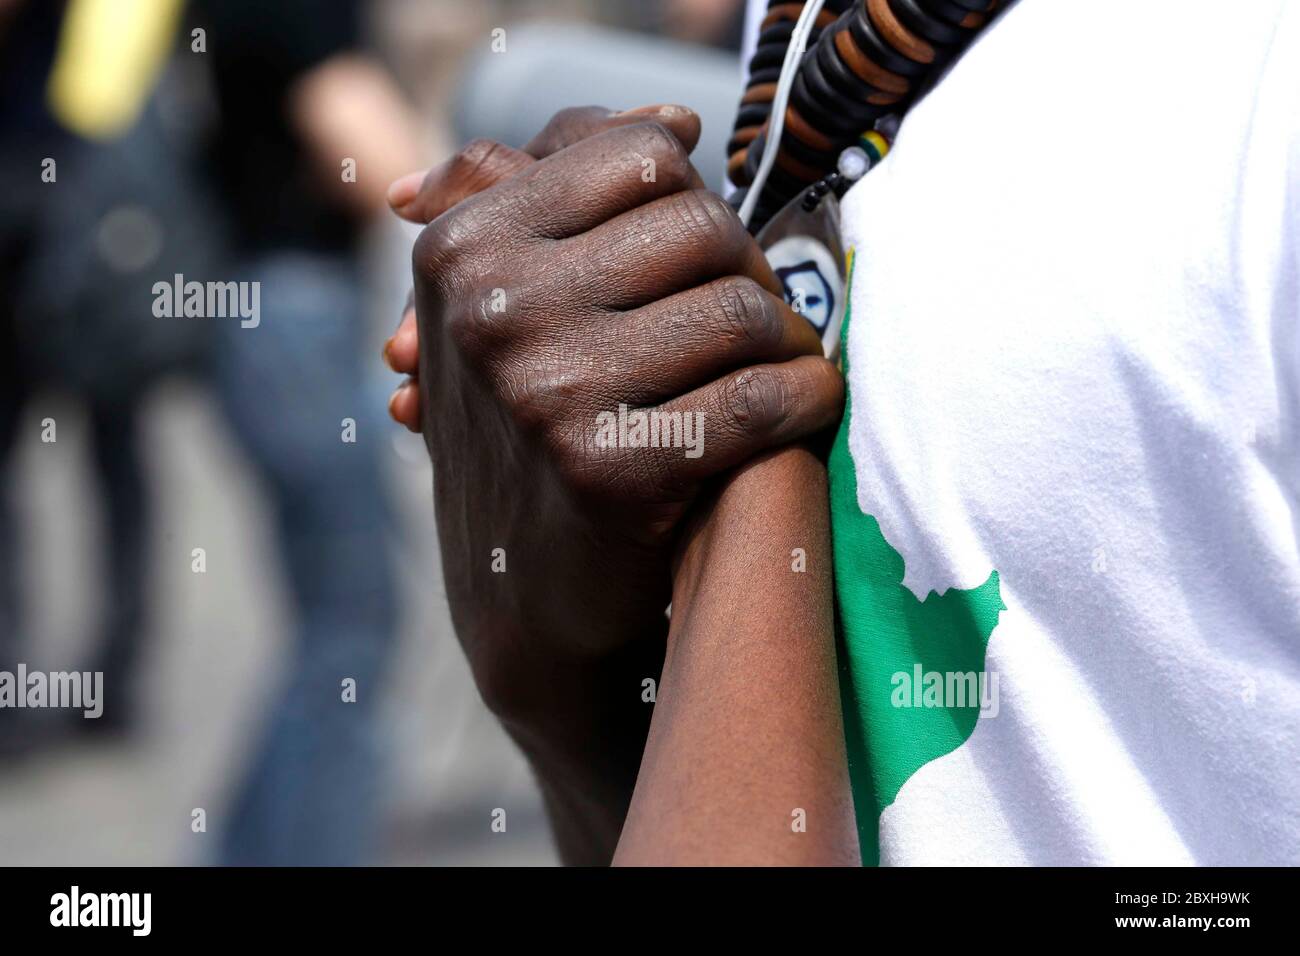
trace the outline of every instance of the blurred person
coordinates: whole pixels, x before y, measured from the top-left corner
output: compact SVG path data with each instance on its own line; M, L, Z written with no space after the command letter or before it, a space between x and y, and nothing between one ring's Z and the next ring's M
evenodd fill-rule
M88 399L93 457L106 495L107 612L89 669L104 671L104 716L71 724L78 730L123 730L138 724L146 557L150 512L138 436L139 409L152 384L168 371L204 369L275 499L281 542L298 613L298 654L236 800L221 858L240 863L352 863L370 860L382 771L373 723L378 687L394 643L393 592L385 539L387 520L377 473L381 416L368 412L356 351L363 329L357 247L364 224L383 204L384 186L422 153L414 121L385 70L359 50L361 5L195 4L190 14L208 34L197 50L184 32L179 56L209 67L219 113L199 182L187 139L163 117L194 113L194 103L157 104L191 84L180 75L155 88L184 6L176 0L75 0L4 8L3 168L17 180L39 182L45 157L57 157L57 178L40 188L6 191L3 225L4 274L14 279L3 322L5 374L0 437L12 449L20 412L38 385L54 381ZM266 288L255 328L183 319L160 321L149 308L158 276L229 279L231 248L237 274ZM0 525L0 571L4 571L0 664L20 660L15 541L8 508ZM10 748L29 748L37 740L28 711L4 711L0 727ZM345 701L345 681L355 681L355 704Z
M739 50L744 17L744 0L663 0L663 30L666 35L684 41L719 46Z
M138 678L148 624L145 618L147 547L152 518L139 433L141 409L152 388L168 373L195 367L203 347L203 328L193 323L160 323L150 314L151 287L159 272L206 271L214 262L220 229L200 185L187 175L191 131L166 123L150 93L162 68L181 4L162 0L135 11L142 16L102 18L103 2L8 4L0 31L0 165L7 180L25 185L5 192L1 224L5 297L0 323L5 371L0 377L0 453L8 470L19 441L44 441L41 431L17 432L24 412L60 391L85 405L89 423L90 455L104 506L102 613L79 669L103 673L102 714L93 720L72 712L0 712L0 732L12 750L29 750L61 731L117 736L138 728L141 702ZM11 670L18 659L50 666L47 653L22 641L17 573L19 546L8 496L0 509L0 668Z
M358 350L364 340L362 290L358 247L364 225L382 206L387 183L422 153L417 126L388 72L362 49L363 4L354 0L194 0L188 29L204 31L218 114L206 168L233 218L237 279L260 283L261 317L255 328L228 321L218 330L213 377L228 418L264 478L276 508L276 536L288 574L297 616L294 650L266 727L234 802L218 859L227 864L349 864L373 861L384 766L376 723L379 690L395 649L395 591L386 538L389 522L380 479L381 419L366 402Z
M592 20L619 28L655 34L685 43L739 50L745 9L744 0L637 0L616 0L604 3L587 3L580 17L574 17L579 11L566 8L566 4L555 0L506 0L506 8L517 14L523 12L564 16L567 12L570 18Z
M450 162L394 184L393 208L425 226L414 252L415 297L386 352L395 370L410 376L389 402L392 415L422 433L440 479L434 489L448 601L478 689L536 769L564 859L582 863L705 863L1290 864L1300 857L1300 657L1299 313L1295 186L1300 170L1300 7L1280 0L1224 11L1214 4L1015 4L907 118L888 162L845 195L843 234L854 260L843 341L848 395L743 225L688 164L699 122L683 107L564 111L522 150L476 141ZM707 416L708 452L597 442L598 417L612 408ZM991 714L929 698L951 672L1001 676L1003 697ZM1189 165L1186 148L1213 115L1216 147ZM839 423L827 470L818 459L819 432ZM1081 151L1079 129L1107 129L1107 147ZM991 102L1000 120L996 149L981 143ZM505 548L510 573L492 574L490 549ZM496 285L508 307L498 314L483 308ZM1137 64L1138 73L1095 70L1096 62ZM649 157L658 177L635 175Z
M10 671L30 652L22 636L19 546L9 477L22 413L37 382L19 333L13 290L19 287L30 253L30 241L37 213L36 190L6 189L0 193L0 288L7 291L0 304L0 468L4 474L4 496L0 500L0 670ZM68 137L45 108L43 90L56 54L62 9L54 3L29 6L19 0L5 0L0 6L0 172L8 183L39 174L41 160ZM0 712L0 751L14 752L31 738L26 719L19 728L20 712Z

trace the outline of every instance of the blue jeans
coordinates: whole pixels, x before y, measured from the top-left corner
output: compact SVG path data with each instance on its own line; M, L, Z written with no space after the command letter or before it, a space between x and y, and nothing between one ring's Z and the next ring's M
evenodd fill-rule
M255 756L238 794L221 842L220 863L240 865L349 865L372 861L383 772L377 717L381 684L395 647L395 592L386 535L388 520L380 466L380 448L388 423L363 387L361 290L356 264L348 258L295 252L271 254L249 264L242 278L260 281L260 322L245 329L237 318L217 318L216 385L229 420L265 479L276 507L278 539L298 615L294 652ZM355 442L344 441L344 419L355 420ZM355 702L344 702L343 682L355 680Z

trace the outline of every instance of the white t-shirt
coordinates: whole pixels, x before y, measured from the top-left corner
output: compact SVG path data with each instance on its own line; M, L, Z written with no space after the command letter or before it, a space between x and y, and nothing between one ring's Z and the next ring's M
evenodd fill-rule
M900 864L1300 864L1300 3L1283 0L1020 0L906 118L890 156L845 196L844 239L854 256L845 347L850 407L831 466L846 721L865 856ZM976 670L984 703L954 701L967 670Z

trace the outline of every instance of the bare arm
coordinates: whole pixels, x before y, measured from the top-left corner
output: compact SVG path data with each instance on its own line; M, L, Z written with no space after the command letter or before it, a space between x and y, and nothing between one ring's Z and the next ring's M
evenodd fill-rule
M826 476L822 464L807 450L795 446L758 458L730 477L687 539L675 577L668 652L640 773L615 858L617 864L857 864L859 860L844 745L834 650ZM797 572L798 548L806 555L806 571Z
M331 189L335 199L363 220L385 208L385 195L390 182L426 160L431 147L415 113L386 69L378 62L359 54L339 54L324 61L298 79L290 90L289 103L291 116L321 174L321 186ZM355 182L342 179L341 164L346 157L356 162Z

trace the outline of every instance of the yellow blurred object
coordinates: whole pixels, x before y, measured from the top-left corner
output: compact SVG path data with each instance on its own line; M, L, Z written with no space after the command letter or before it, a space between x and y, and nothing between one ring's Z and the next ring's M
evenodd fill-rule
M111 139L128 129L140 114L172 46L184 0L71 0L66 10L58 48L46 95L52 113L67 129L90 139Z

